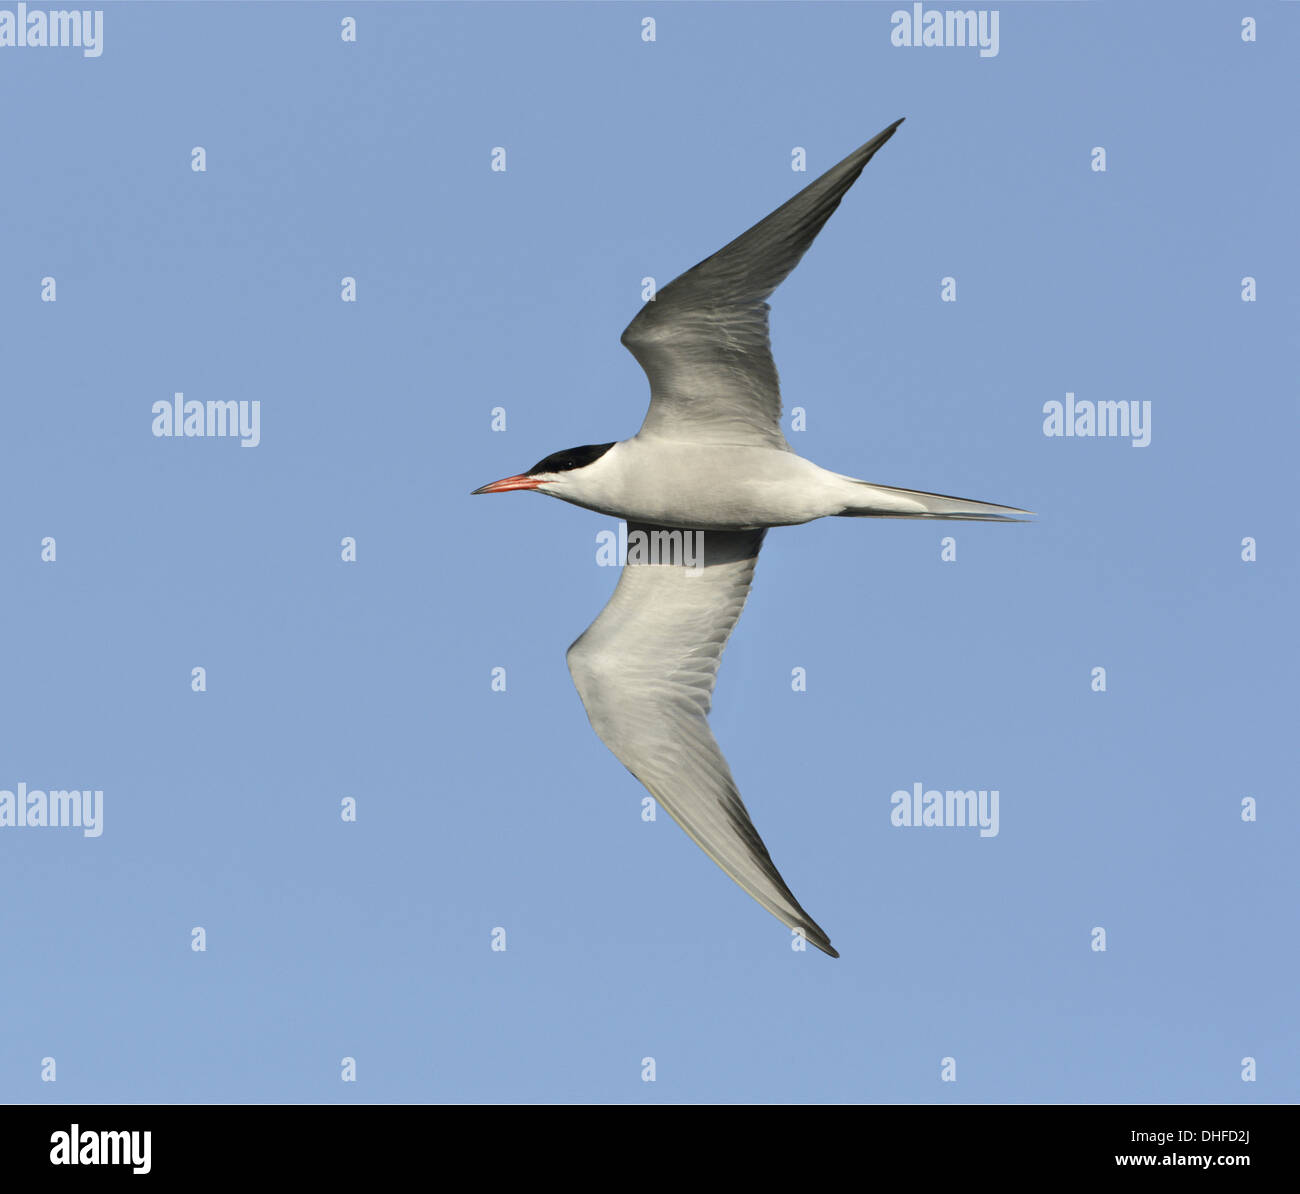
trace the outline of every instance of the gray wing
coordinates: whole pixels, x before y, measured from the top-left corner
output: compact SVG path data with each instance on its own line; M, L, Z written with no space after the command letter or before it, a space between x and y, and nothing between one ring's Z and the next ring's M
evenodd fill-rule
M779 423L782 408L777 371L770 348L767 299L797 264L874 153L892 136L902 120L898 120L753 227L660 290L629 324L620 339L645 370L651 386L651 404L639 434L708 442L753 444L789 450Z
M824 931L807 915L784 882L754 826L707 721L721 653L744 607L765 530L703 533L703 568L692 574L680 564L626 564L610 602L567 653L568 666L596 734L690 836L740 886L786 925L803 929L807 939L832 956L838 956ZM628 523L630 545L635 532L659 533L661 529Z

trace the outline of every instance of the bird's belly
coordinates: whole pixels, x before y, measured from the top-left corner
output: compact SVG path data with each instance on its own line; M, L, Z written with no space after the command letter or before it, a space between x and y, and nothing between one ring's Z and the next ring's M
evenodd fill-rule
M590 507L627 520L671 527L730 530L798 524L836 512L840 507L823 478L834 476L791 452L756 447L656 443L642 447L634 439L618 446L629 449L620 461L619 480Z
M669 499L654 501L641 500L622 504L620 509L605 511L630 521L688 529L743 530L802 523L821 515L815 512L791 508L791 503L780 497L740 487L722 490L715 488L693 491L684 486Z

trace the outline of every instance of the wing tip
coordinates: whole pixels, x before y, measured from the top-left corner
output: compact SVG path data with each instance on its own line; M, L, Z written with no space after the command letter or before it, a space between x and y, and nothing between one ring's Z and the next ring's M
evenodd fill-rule
M804 935L805 939L832 958L839 958L840 954L832 945L828 936L820 927L810 920L806 920L801 923L796 921L792 927L798 928Z
M866 144L878 148L891 138L898 129L905 121L907 117L900 117L884 129Z
M843 188L846 190L875 155L892 137L906 118L902 117L885 128L828 171L822 178L848 170L852 172L852 180Z

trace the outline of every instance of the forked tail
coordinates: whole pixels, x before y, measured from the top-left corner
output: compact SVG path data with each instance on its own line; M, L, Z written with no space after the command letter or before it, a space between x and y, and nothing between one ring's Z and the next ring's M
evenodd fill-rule
M845 492L846 504L838 516L863 517L925 518L978 521L1024 522L1028 520L1017 516L1035 513L1018 508L920 491L883 486L845 477L852 485L852 489Z

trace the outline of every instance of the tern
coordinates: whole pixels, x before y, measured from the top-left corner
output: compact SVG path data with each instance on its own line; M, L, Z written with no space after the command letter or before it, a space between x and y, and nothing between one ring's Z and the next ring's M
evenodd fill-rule
M830 516L1022 521L1019 508L879 485L828 471L795 453L782 433L780 383L770 348L767 299L794 268L872 157L896 133L899 119L754 226L660 290L633 319L620 338L648 375L651 403L640 429L632 438L553 453L526 471L475 489L474 494L532 491L627 521L629 543L638 532L670 544L673 531L702 533L702 559L626 563L609 603L567 651L568 668L593 728L602 741L717 865L764 908L833 958L839 956L826 933L803 909L781 876L753 823L707 720L721 654L744 607L766 530Z

